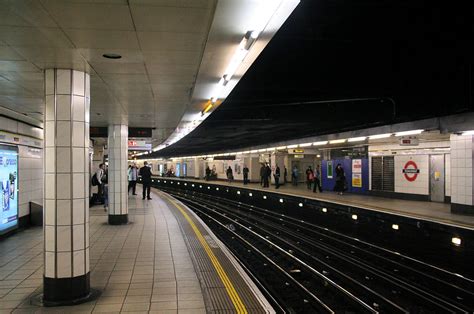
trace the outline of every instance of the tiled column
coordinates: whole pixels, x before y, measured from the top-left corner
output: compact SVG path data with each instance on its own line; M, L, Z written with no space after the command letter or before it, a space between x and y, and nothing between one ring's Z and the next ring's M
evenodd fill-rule
M451 212L463 214L474 214L473 184L474 178L472 165L474 157L473 145L474 135L460 135L452 134L450 137L450 142L451 154L450 158L451 190Z
M43 300L45 305L53 305L74 304L86 299L90 296L89 260L89 203L87 198L89 186L89 162L88 158L89 140L89 110L90 100L89 75L83 72L66 69L47 69L45 73L45 129L44 152L44 234L45 255L44 268L44 295Z
M109 210L109 224L115 225L128 223L128 176L127 172L128 156L128 125L109 125L108 130L108 157L109 161L108 176Z

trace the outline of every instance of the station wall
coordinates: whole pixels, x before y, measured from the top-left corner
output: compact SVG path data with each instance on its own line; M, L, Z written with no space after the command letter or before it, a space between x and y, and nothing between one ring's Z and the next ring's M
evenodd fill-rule
M395 192L398 193L412 194L429 195L429 155L399 155L394 157L395 169L394 173L395 173L394 179L395 185ZM406 164L411 161L415 163L419 169L419 173L413 181L408 180L403 172Z
M353 159L346 158L344 159L340 159L322 160L322 186L323 190L329 191L333 191L336 183L336 179L335 168L339 163L343 167L346 179L347 187L347 192L351 193L362 194L367 194L369 187L369 167L367 158L354 158L354 160L360 160L361 164L360 179L361 186L357 186L356 181L353 181L353 176L358 175L355 173L353 173ZM332 164L333 172L332 177L328 175L328 164Z

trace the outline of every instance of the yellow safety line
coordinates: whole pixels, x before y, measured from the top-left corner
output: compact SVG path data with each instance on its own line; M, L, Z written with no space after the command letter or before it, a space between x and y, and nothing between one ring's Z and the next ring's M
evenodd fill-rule
M199 241L205 250L225 287L228 294L233 304L236 309L237 313L246 314L248 313L246 308L238 294L229 278L216 257L209 246L207 242L198 228L183 208L178 204L171 199L167 197L172 204L179 210L191 226Z

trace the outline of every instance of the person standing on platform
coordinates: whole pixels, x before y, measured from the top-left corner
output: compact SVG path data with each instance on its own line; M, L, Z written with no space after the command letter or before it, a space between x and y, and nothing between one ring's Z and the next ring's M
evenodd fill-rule
M298 184L298 169L295 165L292 170L292 182L293 186L297 186Z
M242 171L243 171L243 181L244 185L248 184L249 180L248 181L249 169L245 164L244 167Z
M275 174L274 172L275 187L277 190L280 186L279 182L280 176L280 169L278 165L276 165Z
M270 167L268 163L267 163L265 168L264 175L264 187L269 187L269 183L271 175L272 172Z
M233 179L233 172L231 166L229 166L226 172L226 175L229 183L231 183Z
M128 194L132 189L132 195L137 195L136 192L136 183L138 175L138 171L136 165L134 164L132 165L130 165L128 171L128 181L129 179Z
M287 181L287 169L285 165L284 167L284 182L286 185Z
M105 167L103 170L103 174L101 178L101 182L104 196L104 211L107 211L109 204L108 185L108 170L106 166Z
M339 195L343 195L344 190L345 192L345 188L346 180L344 170L340 163L336 167L335 171L336 177L336 183L334 189Z
M315 194L316 190L317 188L319 192L322 193L321 181L321 177L320 166L318 165L316 165L316 168L314 172L314 182L313 191Z
M104 175L104 165L102 162L99 166L99 169L97 170L95 175L96 175L98 191L98 197L101 201L103 197L103 185L102 178Z
M262 165L260 169L260 174L261 180L260 184L265 187L264 181L265 183L266 169L265 164L262 163Z
M152 173L150 167L148 167L148 163L145 160L144 165L144 166L140 168L139 173L142 179L143 187L142 199L144 200L146 195L148 200L149 200L153 199L150 197L151 183L151 179Z
M206 181L209 181L210 180L211 172L211 168L210 170L209 166L207 166L205 172L205 177Z
M306 179L307 189L310 190L311 190L311 186L314 179L314 174L312 169L310 165L306 171Z

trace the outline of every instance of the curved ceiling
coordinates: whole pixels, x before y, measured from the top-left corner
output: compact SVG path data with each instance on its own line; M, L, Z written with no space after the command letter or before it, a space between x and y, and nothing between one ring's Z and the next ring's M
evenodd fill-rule
M186 156L248 147L301 137L312 136L418 119L469 111L473 109L472 98L473 86L472 77L474 26L472 21L473 11L472 5L435 7L426 1L372 0L357 1L343 0L303 0L222 105L192 133L170 147L152 154L152 156Z

